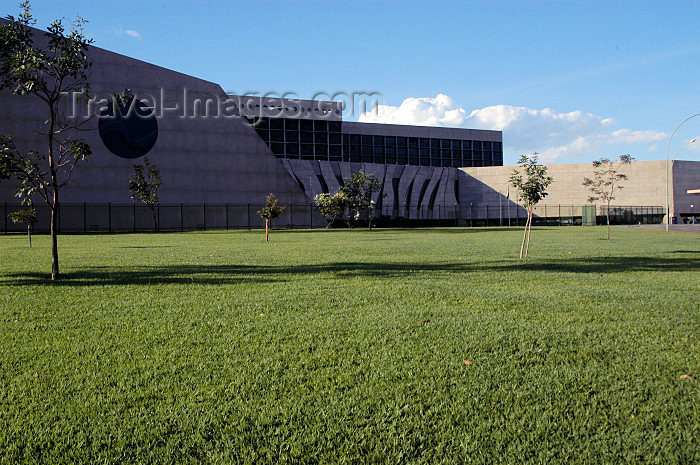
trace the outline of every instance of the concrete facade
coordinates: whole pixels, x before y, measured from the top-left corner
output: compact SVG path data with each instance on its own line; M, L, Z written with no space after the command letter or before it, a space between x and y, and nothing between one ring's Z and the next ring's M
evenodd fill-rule
M635 161L622 169L629 179L621 184L624 187L615 193L615 200L610 204L617 206L657 206L664 207L666 203L666 161ZM500 166L498 167L464 168L460 170L467 175L464 183L460 183L460 197L472 199L473 203L488 203L496 205L503 201L510 191L510 199L515 201L515 193L509 185L509 179L516 166ZM557 164L547 165L548 173L554 179L548 190L549 194L540 205L584 205L591 194L587 187L583 186L584 177L593 178L594 170L590 163L580 164ZM669 166L669 206L676 223L681 222L681 215L698 212L697 198L687 193L688 187L697 184L700 180L700 161L670 161Z

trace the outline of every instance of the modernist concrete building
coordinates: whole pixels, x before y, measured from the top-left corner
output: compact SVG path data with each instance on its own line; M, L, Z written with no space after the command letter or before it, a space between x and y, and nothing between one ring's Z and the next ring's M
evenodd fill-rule
M123 206L133 204L126 184L134 166L145 155L160 168L163 183L160 192L160 204L175 206L163 213L171 223L184 225L187 209L203 204L203 218L190 221L192 227L230 225L239 225L246 220L228 218L245 215L251 225L251 205L258 206L269 192L275 193L284 204L306 206L305 212L295 211L310 225L323 224L323 219L308 207L316 194L336 190L350 174L361 169L382 179L382 191L376 194L377 215L408 219L451 219L483 216L486 203L486 215L518 214L515 196L508 193L507 180L513 167L504 167L501 131L374 124L343 121L342 106L336 102L227 95L219 85L95 47L90 48L92 64L90 80L92 100L81 107L67 97L65 112L89 120L88 129L80 134L90 145L94 154L77 169L70 183L62 191L64 227L74 223L89 229L118 229L137 224L137 211ZM42 102L32 96L17 96L5 91L0 92L0 134L11 134L21 150L43 149L45 141L33 131L42 128L47 114ZM629 170L630 181L615 203L634 206L663 206L665 162L636 162ZM590 165L554 165L550 168L555 180L547 203L583 205L588 195L581 183L584 175L590 175ZM692 203L686 190L697 185L700 162L674 162L672 168L672 208L678 214L688 212ZM135 112L115 118L112 96L129 88L135 97ZM0 203L4 218L18 202L12 195L17 183L6 181L0 182ZM105 217L104 209L87 211L87 205L111 206ZM294 208L287 212L289 225L294 224ZM41 31L36 31L37 42L41 42Z

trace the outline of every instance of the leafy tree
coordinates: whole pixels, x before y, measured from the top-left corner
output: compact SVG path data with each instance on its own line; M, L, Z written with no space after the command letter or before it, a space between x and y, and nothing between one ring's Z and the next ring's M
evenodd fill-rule
M525 203L527 211L527 218L523 240L520 252L520 258L522 259L524 250L524 257L527 258L529 249L533 211L535 205L547 195L546 188L552 183L553 179L551 176L547 176L547 168L542 165L538 165L538 155L536 151L531 157L522 155L518 163L524 172L523 174L519 169L515 169L510 179L511 184L515 187L518 192L520 197Z
M261 210L256 211L265 221L265 239L267 243L269 240L269 232L271 220L277 218L285 211L285 207L279 205L279 200L274 196L271 192L266 198L266 204Z
M68 183L77 164L91 156L91 150L87 143L75 137L75 130L89 119L68 118L60 110L61 103L67 95L71 94L79 100L86 98L89 92L88 71L91 65L86 52L93 39L86 39L84 32L86 21L79 17L70 23L71 29L68 33L61 20L54 20L46 30L46 47L35 46L31 26L37 23L32 15L29 0L21 4L22 11L18 17L7 16L8 24L0 25L0 90L7 89L18 95L33 95L46 105L46 127L36 133L46 138L45 152L36 151L20 152L8 135L0 138L0 170L15 177L21 183L15 194L26 200L37 194L46 202L50 210L50 225L52 248L52 279L59 278L58 237L57 224L60 189Z
M151 164L147 157L144 160L144 165L134 165L134 173L130 176L128 186L132 194L132 200L141 202L149 207L151 211L156 231L158 231L159 227L158 216L156 212L156 207L159 203L158 196L158 190L162 183L159 170L155 164Z
M354 212L355 219L359 219L361 211L367 211L369 219L369 228L371 231L372 225L372 214L373 206L372 196L374 192L379 192L382 186L381 181L372 174L367 174L360 170L349 178L346 178L345 183L340 189L346 199L347 205L351 212ZM350 226L349 220L347 225Z
M615 191L623 188L622 183L628 179L627 175L621 172L622 168L626 165L631 164L634 159L628 154L621 155L617 161L612 161L607 158L601 158L592 162L594 169L594 175L593 179L584 176L583 185L589 188L593 195L589 196L588 202L592 203L602 199L606 204L607 239L610 240L610 220L609 216L610 206L610 202L615 199Z
M28 243L30 249L32 246L32 239L31 235L33 226L37 221L37 212L35 208L29 203L28 208L16 211L7 216L15 223L21 223L27 225Z
M330 228L338 216L343 217L344 214L347 208L347 199L342 191L339 191L334 194L325 193L319 194L314 197L314 201L320 213L325 217L330 219L326 227L327 229Z

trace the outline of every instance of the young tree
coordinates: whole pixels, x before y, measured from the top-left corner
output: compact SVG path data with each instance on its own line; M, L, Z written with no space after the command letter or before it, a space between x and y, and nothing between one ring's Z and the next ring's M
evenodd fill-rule
M630 164L634 159L628 154L621 155L617 161L612 161L606 158L599 159L592 162L594 169L594 179L584 177L583 185L589 188L593 195L589 196L588 202L591 203L601 200L606 203L607 239L610 240L610 220L609 216L610 206L610 202L615 199L615 191L623 188L622 183L628 179L627 175L621 172L623 167Z
M134 165L134 173L130 176L128 186L132 194L132 200L141 202L149 207L151 211L156 231L159 230L158 216L156 212L156 207L159 203L158 196L158 190L162 183L160 176L159 170L155 164L151 164L146 156L144 160L144 165Z
M265 239L267 243L269 240L269 234L270 224L271 220L277 218L285 211L285 207L279 205L279 200L271 192L266 198L266 204L261 210L256 211L265 221Z
M52 279L59 278L59 266L57 236L59 197L60 189L68 183L77 164L90 156L91 150L87 143L74 137L75 129L86 123L87 119L70 118L60 111L60 104L69 93L81 101L88 96L88 70L91 65L87 52L92 39L86 39L84 32L86 21L79 17L71 23L71 30L67 32L61 20L54 20L46 30L46 47L35 46L31 26L35 24L28 0L21 4L22 11L18 17L7 16L8 24L0 25L0 90L7 89L18 95L33 95L45 104L46 114L45 129L36 132L46 138L45 152L33 151L21 153L8 135L0 139L0 166L4 166L3 171L9 171L21 184L15 194L26 200L37 194L46 202L50 210L50 226L52 249Z
M35 208L29 203L28 208L16 211L8 215L11 220L15 223L19 223L27 225L28 243L30 249L32 246L32 239L31 235L33 226L37 221L37 212Z
M520 258L522 259L524 250L524 257L527 258L529 249L533 211L535 205L547 195L546 188L552 183L553 179L551 176L547 176L547 168L542 165L538 165L538 155L536 151L531 157L522 155L518 163L524 172L515 169L510 179L511 184L515 187L518 192L520 197L525 203L527 211L527 218L523 240L520 252Z
M342 217L344 214L347 207L347 201L342 191L339 191L334 194L325 193L319 194L314 197L314 201L320 213L325 217L330 219L327 224L326 229L330 228L338 216Z
M345 180L345 184L340 189L346 199L347 205L351 212L354 212L355 219L359 219L361 211L368 211L368 216L369 228L371 231L372 225L372 212L373 206L372 197L373 193L380 191L382 184L380 180L376 178L374 174L365 174L362 169ZM349 220L347 225L351 226Z

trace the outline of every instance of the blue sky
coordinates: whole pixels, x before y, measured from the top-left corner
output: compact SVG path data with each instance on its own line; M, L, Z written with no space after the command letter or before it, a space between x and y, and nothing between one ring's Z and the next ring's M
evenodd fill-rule
M549 162L588 162L595 158L629 153L639 160L665 158L668 136L683 119L700 111L700 1L494 1L488 2L342 1L128 1L35 0L31 3L41 29L56 17L81 15L90 21L88 31L97 46L218 83L228 92L292 92L304 99L318 93L377 91L383 96L383 106L374 114L344 116L352 120L472 127L503 130L505 164L513 164L521 153L540 151ZM687 122L672 139L671 156L687 141L700 134L700 116ZM698 160L700 141L685 148L678 158ZM19 1L0 0L2 16L17 13Z

